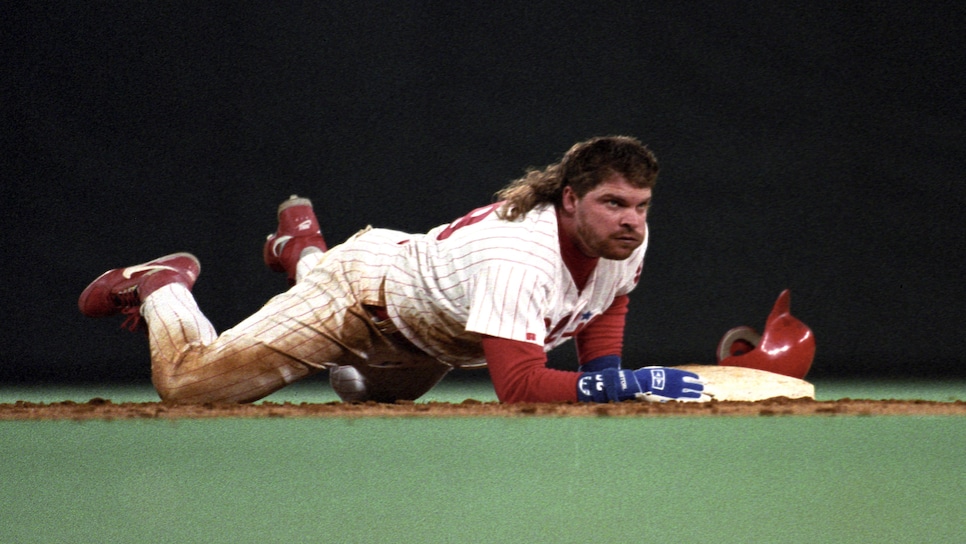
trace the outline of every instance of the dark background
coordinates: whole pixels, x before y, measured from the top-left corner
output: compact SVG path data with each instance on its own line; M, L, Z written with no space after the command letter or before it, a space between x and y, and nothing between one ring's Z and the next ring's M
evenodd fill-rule
M105 269L133 264L175 251L192 251L204 264L195 297L219 330L230 327L284 287L284 279L264 268L260 252L265 235L275 229L275 206L292 192L312 198L328 241L336 244L366 224L421 232L491 201L493 193L528 167L554 162L572 143L597 134L631 134L651 145L663 165L651 218L652 241L641 286L634 294L624 353L630 365L712 362L718 338L736 324L760 328L780 291L791 288L793 312L814 329L819 347L811 376L966 376L966 289L962 280L966 161L963 8L944 2L941 9L898 3L808 3L791 7L772 2L517 2L498 8L490 2L57 2L3 3L2 82L2 338L0 380L5 383L148 380L146 339L119 329L120 319L85 319L75 308L80 291ZM572 346L554 351L553 365L570 368Z

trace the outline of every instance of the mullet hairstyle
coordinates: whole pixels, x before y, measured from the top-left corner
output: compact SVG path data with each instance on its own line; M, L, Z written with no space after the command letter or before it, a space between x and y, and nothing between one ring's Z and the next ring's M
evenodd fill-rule
M549 203L559 207L562 203L563 187L570 186L578 197L582 197L601 183L617 174L621 175L632 185L638 188L654 188L659 171L659 164L653 153L637 139L626 136L607 136L593 138L576 144L567 151L559 162L549 165L542 169L528 168L524 176L512 182L496 193L497 200L504 201L497 213L501 219L513 221L522 217L538 205Z

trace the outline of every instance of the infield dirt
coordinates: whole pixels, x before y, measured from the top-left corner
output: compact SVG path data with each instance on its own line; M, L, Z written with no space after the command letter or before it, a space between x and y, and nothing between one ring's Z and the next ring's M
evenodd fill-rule
M832 401L818 401L807 399L776 398L753 402L662 403L629 402L605 404L504 404L467 400L460 403L426 402L403 402L392 404L364 403L281 403L263 402L251 404L172 404L161 402L115 403L108 399L95 398L81 403L70 401L48 403L18 402L0 405L0 420L105 420L203 418L317 418L416 417L714 417L861 416L966 416L966 401L945 402L906 400L877 400L843 399Z

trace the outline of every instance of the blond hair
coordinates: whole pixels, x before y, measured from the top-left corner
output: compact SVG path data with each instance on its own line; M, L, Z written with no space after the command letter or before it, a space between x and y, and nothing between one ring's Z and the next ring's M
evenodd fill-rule
M580 198L602 182L616 174L622 175L632 185L639 188L651 188L655 185L659 171L659 165L653 153L637 139L626 136L607 136L593 138L576 144L567 151L559 162L551 164L541 169L529 168L525 174L496 193L497 199L505 202L497 212L502 219L512 221L521 217L540 204L549 203L559 206L562 201L563 188L569 185Z

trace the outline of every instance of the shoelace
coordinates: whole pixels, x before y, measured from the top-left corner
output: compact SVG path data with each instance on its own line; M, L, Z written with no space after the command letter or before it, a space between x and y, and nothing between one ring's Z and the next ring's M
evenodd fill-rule
M127 316L121 325L121 328L125 328L133 332L137 331L138 329L142 328L142 319L140 313L140 307L141 301L135 285L127 289L113 295L116 304L121 307L121 313Z
M125 328L132 332L136 332L140 329L144 329L145 327L138 307L125 307L120 311L127 316L121 325L121 328Z

